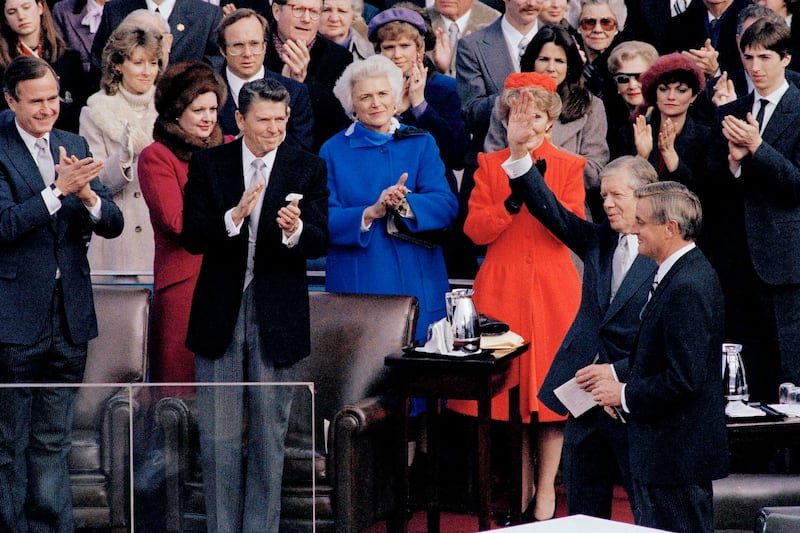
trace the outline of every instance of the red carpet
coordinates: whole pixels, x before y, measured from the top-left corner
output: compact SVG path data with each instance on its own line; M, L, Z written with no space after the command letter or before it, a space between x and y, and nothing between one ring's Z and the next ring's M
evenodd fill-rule
M478 531L478 520L476 515L470 514L458 514L441 512L441 533L473 533ZM624 490L618 486L615 490L612 511L612 520L633 524L633 516ZM425 511L416 511L410 520L408 529L409 533L427 533ZM556 513L556 517L562 517L567 515L566 503L562 486L557 487L558 495L558 501ZM386 527L384 523L379 523L367 529L364 533L386 533Z

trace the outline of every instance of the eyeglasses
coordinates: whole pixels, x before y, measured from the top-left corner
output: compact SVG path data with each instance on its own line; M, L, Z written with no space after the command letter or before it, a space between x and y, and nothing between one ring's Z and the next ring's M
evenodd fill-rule
M584 18L579 21L579 25L582 30L587 31L593 30L597 26L598 22L603 31L614 31L617 27L617 22L615 18L604 17L599 20L595 18Z
M310 19L316 21L320 19L321 12L319 9L300 6L289 4L284 4L291 9L292 14L296 18L302 18L307 12Z
M618 84L626 84L630 83L631 79L639 80L642 73L624 73L620 72L613 76L614 81Z
M237 42L226 45L228 54L232 56L241 56L249 50L253 55L260 55L265 53L266 49L266 41L249 41L247 42Z

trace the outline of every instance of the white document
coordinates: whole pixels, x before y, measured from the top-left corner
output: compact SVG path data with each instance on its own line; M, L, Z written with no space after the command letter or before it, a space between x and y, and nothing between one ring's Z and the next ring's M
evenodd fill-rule
M554 389L554 393L559 400L563 403L574 417L578 417L593 407L597 404L590 393L582 389L577 383L576 379L572 378L560 386Z

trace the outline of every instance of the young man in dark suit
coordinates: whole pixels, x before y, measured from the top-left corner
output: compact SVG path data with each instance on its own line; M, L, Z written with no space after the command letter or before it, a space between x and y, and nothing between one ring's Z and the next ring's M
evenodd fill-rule
M291 111L286 130L286 141L290 146L309 151L315 151L314 136L314 120L308 90L305 85L264 67L266 49L270 46L268 39L268 21L253 10L241 8L234 11L225 16L219 26L217 35L220 52L225 60L225 64L220 72L228 87L228 98L219 108L218 121L225 135L239 135L239 130L235 116L239 92L242 86L249 81L265 78L272 78L281 83L290 92L290 107Z
M323 159L283 144L289 112L289 92L275 80L263 79L247 83L240 91L237 121L243 137L229 144L195 153L190 162L184 202L182 239L188 251L204 255L191 309L186 344L196 355L197 382L267 382L279 385L198 387L197 393L202 464L208 531L279 531L281 487L286 435L294 387L280 385L294 380L294 363L310 354L309 304L305 260L322 256L327 250L327 171ZM242 452L243 441L247 448L246 472ZM247 435L242 439L246 419Z
M701 243L719 274L726 297L727 313L726 342L741 343L750 386L751 400L776 401L779 382L800 382L800 275L800 124L800 89L786 80L785 70L790 61L791 35L786 22L761 19L751 24L739 39L746 70L754 86L754 92L720 108L721 132L715 158L719 166L708 174L700 192L708 222Z
M592 389L593 398L612 415L627 420L631 476L634 489L634 518L638 525L672 531L713 533L713 481L728 474L727 432L725 425L723 397L720 385L720 353L724 320L724 302L717 275L694 242L700 230L702 215L699 198L684 186L675 182L658 182L637 189L636 220L634 230L639 242L639 253L653 259L658 266L649 300L642 310L641 324L627 368L618 367L617 379L602 379Z
M578 313L553 362L538 395L549 408L561 414L567 414L567 409L555 395L553 390L578 375L580 384L588 389L602 377L612 377L611 365L621 361L626 364L640 323L639 314L646 300L656 267L652 259L638 254L636 237L632 233L635 220L635 188L658 180L656 171L645 159L625 156L608 164L600 174L603 203L608 219L601 224L594 224L574 215L558 202L535 166L522 176L511 180L513 190L523 198L529 211L584 261L584 270L581 304ZM614 481L618 470L631 500L633 495L629 472L627 433L621 422L610 418L600 409L595 408L577 417L570 416L565 426L562 466L569 512L610 519Z
M103 163L93 161L86 141L79 136L52 128L59 114L59 87L55 71L42 59L22 55L11 62L4 74L4 97L12 112L0 116L0 381L7 383L80 383L83 378L88 340L98 336L86 250L92 232L110 239L122 233L123 219L109 192L97 178ZM0 530L12 532L43 531L74 532L67 454L70 450L73 407L77 388L21 388L0 388Z

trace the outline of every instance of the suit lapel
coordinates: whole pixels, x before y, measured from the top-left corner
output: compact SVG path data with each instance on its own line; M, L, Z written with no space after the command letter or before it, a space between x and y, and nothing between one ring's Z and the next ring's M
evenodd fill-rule
M619 240L619 234L609 228L609 232L603 245L607 253L600 252L597 285L595 288L598 300L604 313L607 311L609 305L611 285L613 255Z
M644 308L641 318L643 323L656 306L661 296L665 291L676 274L686 266L694 261L696 256L700 253L699 248L695 248L682 256L669 270L664 278L660 280L656 289L652 296Z
M44 182L37 166L15 126L15 121L12 117L6 124L5 138L10 142L3 148L8 155L6 161L13 165L23 180L29 187L32 194L38 194L44 188ZM54 143L51 141L51 151Z
M790 84L788 89L779 102L764 130L762 137L765 142L773 147L787 127L794 123L800 113L800 90Z
M184 35L189 32L185 31L191 28L191 18L188 3L177 0L170 15L168 23L169 23L173 37L172 49L174 50L179 41L183 39Z
M651 285L656 271L655 265L646 257L638 255L623 279L623 280L614 299L609 306L601 325L605 324L615 316L628 302L637 292L644 283Z
M487 68L488 80L495 84L494 92L499 94L502 90L506 77L511 73L515 71L514 63L510 55L500 23L501 19L498 19L495 23L488 27L483 40L480 44L482 49L481 54L485 61Z

